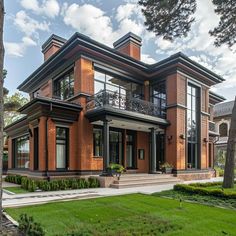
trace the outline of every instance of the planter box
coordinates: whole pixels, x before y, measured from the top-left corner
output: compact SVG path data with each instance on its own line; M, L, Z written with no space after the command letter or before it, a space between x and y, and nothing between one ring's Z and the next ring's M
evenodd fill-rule
M162 170L163 173L168 174L172 174L172 168L167 167L163 167Z

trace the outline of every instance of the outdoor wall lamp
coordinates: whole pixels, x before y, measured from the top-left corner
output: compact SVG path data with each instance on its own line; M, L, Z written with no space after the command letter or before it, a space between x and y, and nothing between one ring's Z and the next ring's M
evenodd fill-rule
M171 135L167 136L168 142L170 143L173 137L174 136Z
M180 134L180 136L179 137L184 140L185 138L186 140L185 134Z
M205 138L202 140L206 143L209 141L207 140L209 139Z

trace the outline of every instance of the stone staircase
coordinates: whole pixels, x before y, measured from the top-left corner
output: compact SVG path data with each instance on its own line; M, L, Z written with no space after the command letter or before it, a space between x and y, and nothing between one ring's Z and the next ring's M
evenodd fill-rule
M109 186L112 188L116 188L120 189L121 188L140 187L157 185L172 184L182 183L181 182L181 180L174 176L170 174L123 174L120 178L120 180L114 180L114 182Z

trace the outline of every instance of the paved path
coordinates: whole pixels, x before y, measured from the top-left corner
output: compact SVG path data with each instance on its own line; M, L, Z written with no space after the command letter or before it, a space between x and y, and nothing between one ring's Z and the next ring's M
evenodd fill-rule
M46 203L54 201L65 201L75 199L79 200L80 199L87 199L92 198L112 196L128 194L136 193L151 194L156 192L160 192L165 190L169 190L173 188L174 184L168 184L164 185L151 186L141 187L137 187L121 189L105 188L88 189L70 190L59 191L41 192L28 193L11 195L4 192L3 195L3 208L10 207L15 207L29 205L33 205ZM207 180L189 181L183 182L186 183L201 182L205 182L222 181L222 178L214 178Z

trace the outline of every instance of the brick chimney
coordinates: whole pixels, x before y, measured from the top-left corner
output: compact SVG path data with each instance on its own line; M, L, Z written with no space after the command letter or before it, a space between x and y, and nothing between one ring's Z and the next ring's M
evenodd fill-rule
M42 52L44 55L44 61L45 61L49 58L55 53L64 45L67 40L54 34L52 34L49 38L42 46Z
M137 60L140 60L141 58L141 45L142 39L138 36L131 32L128 33L113 43L114 48L118 51L122 53L130 56Z

